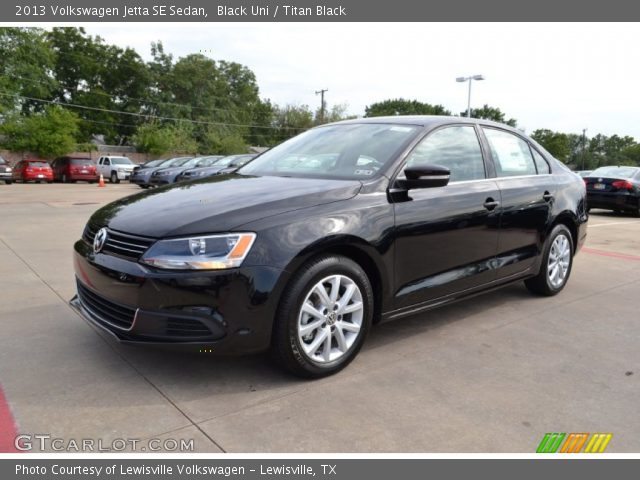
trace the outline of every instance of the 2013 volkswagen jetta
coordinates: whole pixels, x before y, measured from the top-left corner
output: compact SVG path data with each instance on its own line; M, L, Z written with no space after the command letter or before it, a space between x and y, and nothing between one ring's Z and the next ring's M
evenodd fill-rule
M271 349L282 365L298 375L317 377L335 372L346 366L358 353L372 324L411 315L520 280L533 292L550 296L562 291L570 276L573 257L585 240L587 219L584 183L522 132L493 122L452 117L394 117L353 120L314 128L266 152L235 173L167 187L127 197L103 207L91 217L80 240L75 243L75 268L78 294L71 302L87 320L125 342L159 343L238 353Z

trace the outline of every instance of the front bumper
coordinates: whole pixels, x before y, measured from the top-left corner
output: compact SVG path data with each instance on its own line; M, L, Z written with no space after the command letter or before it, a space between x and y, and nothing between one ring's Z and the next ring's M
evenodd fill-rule
M149 176L135 175L135 174L130 177L130 182L138 185L147 186L149 185Z
M12 180L12 173L10 172L0 172L0 180Z
M122 171L120 170L116 172L119 180L127 180L131 177L132 173L131 171Z
M200 351L204 348L220 354L250 353L266 350L270 344L272 327L279 296L279 286L283 271L269 267L251 267L215 272L170 272L156 270L130 260L107 254L95 254L84 240L79 240L74 247L74 265L77 283L77 294L69 303L87 321L124 343L151 344L185 348Z
M164 176L160 177L151 177L149 184L151 185L157 186L162 185L166 185L172 183L174 177L170 176Z

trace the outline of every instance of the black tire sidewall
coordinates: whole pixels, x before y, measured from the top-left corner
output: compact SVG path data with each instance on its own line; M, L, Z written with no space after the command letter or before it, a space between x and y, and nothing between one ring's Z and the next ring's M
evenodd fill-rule
M362 268L356 263L345 257L333 255L319 258L307 264L291 282L281 304L281 308L276 321L284 322L280 327L279 341L287 362L291 362L295 365L294 372L303 376L318 377L332 374L340 370L350 363L358 353L365 340L371 325L373 316L373 293L370 281ZM297 326L299 311L306 296L311 288L325 277L337 274L347 276L356 283L362 295L364 307L363 319L360 334L350 351L338 359L325 364L318 364L307 357L303 350L298 337Z

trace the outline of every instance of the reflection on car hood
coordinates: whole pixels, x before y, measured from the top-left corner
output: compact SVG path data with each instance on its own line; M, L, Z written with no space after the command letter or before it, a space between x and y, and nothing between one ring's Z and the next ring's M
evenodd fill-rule
M357 194L361 187L360 181L273 177L253 177L238 175L222 175L182 184L176 184L127 197L107 205L96 212L90 222L96 226L104 226L127 233L153 237L167 237L230 231L249 222L294 210L351 198Z

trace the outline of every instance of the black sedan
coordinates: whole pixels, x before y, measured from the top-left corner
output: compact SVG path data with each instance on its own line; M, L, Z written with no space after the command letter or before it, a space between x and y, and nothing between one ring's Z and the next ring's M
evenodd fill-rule
M146 163L138 167L135 167L133 172L130 178L130 182L138 185L145 190L151 186L150 180L153 173L161 168L165 168L180 162L188 161L191 157L174 157L174 158L162 160L155 160Z
M90 218L81 239L74 245L77 294L71 302L86 320L124 342L164 344L223 353L245 353L271 349L282 365L295 374L315 378L341 370L357 355L372 324L412 315L520 280L534 293L548 296L558 294L568 282L574 257L586 238L586 194L583 181L522 132L490 121L438 116L434 117L387 117L353 120L317 127L279 145L232 174L215 176L126 197L101 208Z
M640 217L640 168L631 166L607 166L598 168L589 174L584 180L587 190L587 199L588 209L597 208L630 213Z
M190 180L205 178L210 176L231 173L244 165L257 156L256 154L239 154L224 157L214 162L209 166L189 169L183 172L177 181Z

